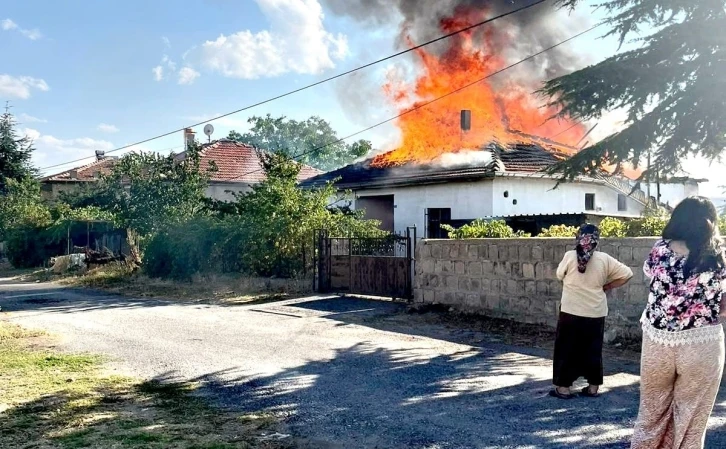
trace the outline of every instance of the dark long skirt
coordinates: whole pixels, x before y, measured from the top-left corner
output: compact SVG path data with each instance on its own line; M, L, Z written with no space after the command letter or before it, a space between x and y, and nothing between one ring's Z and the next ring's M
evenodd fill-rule
M560 312L557 328L554 352L553 375L553 385L569 388L580 377L584 377L592 385L603 385L603 375L602 351L603 343L605 318L592 318L582 317Z

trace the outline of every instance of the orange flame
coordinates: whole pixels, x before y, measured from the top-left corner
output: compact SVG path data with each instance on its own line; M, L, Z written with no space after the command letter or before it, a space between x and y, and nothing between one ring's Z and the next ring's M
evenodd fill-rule
M566 154L573 154L586 131L584 126L568 120L548 120L556 111L541 106L533 92L534 86L517 85L511 80L505 82L506 72L502 73L496 84L485 80L452 95L447 94L506 67L507 61L492 51L493 30L489 27L482 32L466 32L451 38L449 48L440 57L422 48L415 51L423 70L413 86L401 85L392 80L383 89L404 114L397 121L402 139L399 147L390 152L376 156L372 162L372 166L383 167L414 162L429 162L448 152L456 152L465 148L474 149L493 142L505 145L533 140L521 134L533 135L561 143L553 149ZM457 17L441 22L441 30L447 33L478 22L487 12L470 10L457 13ZM460 111L464 109L471 110L471 130L462 133L460 126ZM440 100L424 106L427 102L443 96ZM496 38L502 39L501 27ZM415 45L408 39L409 46Z

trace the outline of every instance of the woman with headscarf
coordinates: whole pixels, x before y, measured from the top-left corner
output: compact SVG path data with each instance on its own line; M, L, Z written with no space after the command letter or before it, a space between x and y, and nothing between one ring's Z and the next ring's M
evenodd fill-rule
M554 349L553 380L554 388L549 395L562 399L570 399L574 397L571 387L578 378L583 377L588 381L589 385L581 390L581 395L595 398L603 381L602 349L604 336L605 318L608 313L606 292L626 284L633 275L632 270L604 252L596 251L599 242L600 232L596 225L586 224L581 227L577 233L575 249L566 253L557 270L557 278L564 283Z
M656 243L644 265L644 272L651 279L648 302L642 317L643 335L641 358L641 387L639 412L631 445L635 449L699 449L704 447L706 427L718 393L724 366L724 334L721 321L726 314L726 259L718 228L718 213L712 202L702 197L692 197L684 200L675 208L660 240Z

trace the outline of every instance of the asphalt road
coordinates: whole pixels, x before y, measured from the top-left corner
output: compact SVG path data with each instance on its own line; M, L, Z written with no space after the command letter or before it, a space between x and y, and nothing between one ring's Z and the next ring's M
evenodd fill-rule
M42 328L62 336L60 348L72 351L89 351L110 355L112 370L145 378L203 381L203 392L219 405L242 411L271 411L285 416L286 431L317 448L627 448L638 400L638 364L608 362L605 394L601 398L561 401L546 396L550 388L551 362L546 351L502 345L483 335L419 322L404 313L403 306L394 303L340 298L313 298L260 305L230 307L172 303L142 299L137 300L43 284L22 285L0 280L1 317L31 328ZM726 448L726 389L722 389L710 427L707 448Z

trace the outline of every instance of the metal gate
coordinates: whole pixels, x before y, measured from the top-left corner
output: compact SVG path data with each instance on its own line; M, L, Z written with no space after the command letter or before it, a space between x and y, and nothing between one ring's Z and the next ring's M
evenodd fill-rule
M406 299L413 298L413 279L415 255L416 227L407 228L405 235L394 235L378 238L332 237L325 230L317 231L316 235L314 288L319 293L344 293Z

